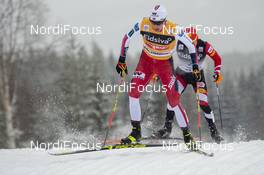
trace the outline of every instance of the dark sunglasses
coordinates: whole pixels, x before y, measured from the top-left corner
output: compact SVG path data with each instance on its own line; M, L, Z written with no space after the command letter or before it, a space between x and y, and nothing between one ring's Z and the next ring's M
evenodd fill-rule
M152 21L150 18L150 22L155 25L160 25L164 23L164 21Z

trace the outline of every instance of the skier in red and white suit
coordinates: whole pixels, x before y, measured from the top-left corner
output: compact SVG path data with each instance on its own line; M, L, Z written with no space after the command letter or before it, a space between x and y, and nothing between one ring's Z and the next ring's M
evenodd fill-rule
M222 82L221 67L221 58L216 50L212 47L210 43L198 38L195 28L190 27L185 29L189 36L193 41L196 46L196 49L198 57L198 62L200 73L196 75L193 74L192 69L192 64L190 63L190 59L189 52L185 44L178 40L177 47L177 52L179 60L178 62L178 66L176 69L176 74L178 85L178 89L179 93L183 93L186 88L188 84L192 85L195 92L198 90L198 94L200 102L200 107L204 112L205 118L208 123L212 138L215 142L220 143L223 139L218 131L216 127L214 118L214 114L210 107L208 103L208 92L203 70L204 69L206 56L209 56L214 62L214 82L218 85ZM172 123L174 115L174 112L169 103L167 106L167 112L165 124L163 128L153 133L153 137L165 138L169 136L171 132L172 127Z
M129 104L132 128L132 132L125 139L121 139L121 143L126 144L134 143L139 141L141 137L141 129L140 125L141 117L141 109L139 99L141 94L140 89L147 85L152 76L155 74L159 77L163 85L166 89L166 94L168 102L175 114L179 125L182 128L185 139L188 143L193 140L188 128L188 118L183 107L180 105L180 95L178 92L178 88L176 79L174 72L172 54L175 50L176 40L181 41L188 49L191 58L190 63L194 66L195 70L199 70L196 61L196 51L191 39L182 31L177 34L176 29L176 24L166 19L167 15L166 9L160 5L156 5L152 11L150 17L143 18L140 22L136 23L132 29L125 35L122 42L120 58L116 67L117 71L122 77L124 72L127 74L127 67L125 62L126 54L129 44L130 39L137 34L141 34L143 38L143 50L138 64L131 81L131 90L129 93Z

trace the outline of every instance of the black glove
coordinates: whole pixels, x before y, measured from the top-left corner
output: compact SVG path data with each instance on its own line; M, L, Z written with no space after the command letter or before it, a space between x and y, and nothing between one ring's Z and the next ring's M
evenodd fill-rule
M119 60L116 66L116 70L118 74L120 74L121 77L124 77L125 76L124 73L127 74L128 74L127 66L125 62L125 57L120 56L119 59Z
M202 81L201 80L201 72L200 72L198 64L193 64L193 72L192 73L196 82Z

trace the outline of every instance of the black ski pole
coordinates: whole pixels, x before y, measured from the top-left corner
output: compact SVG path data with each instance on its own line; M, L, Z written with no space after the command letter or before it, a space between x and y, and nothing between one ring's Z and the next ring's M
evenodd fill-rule
M216 84L217 95L218 101L219 116L220 116L221 128L223 131L223 127L222 114L221 107L220 92L220 87Z

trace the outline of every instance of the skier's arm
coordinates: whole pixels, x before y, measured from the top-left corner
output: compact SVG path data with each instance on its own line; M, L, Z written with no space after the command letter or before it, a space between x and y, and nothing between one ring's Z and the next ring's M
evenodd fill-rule
M201 79L201 75L198 64L198 60L197 58L195 45L192 42L192 41L185 32L181 32L181 33L176 35L176 36L178 39L179 40L188 48L192 63L192 66L193 72L192 72L196 81L200 81Z
M207 42L206 43L206 53L214 62L214 74L213 79L214 77L214 81L216 84L220 84L222 80L221 67L222 65L221 64L222 60L220 56L216 50Z
M221 64L222 60L220 56L216 50L207 42L206 43L206 53L214 62L214 67L215 65L214 72L220 72L221 70L221 66L222 66Z
M196 49L193 43L192 42L192 41L185 32L182 31L181 33L176 35L176 38L180 41L188 48L190 56L191 56L191 60L193 65L196 64L198 64L198 61L196 55Z
M127 51L128 50L130 41L132 38L140 33L140 28L139 30L140 24L140 22L138 22L138 24L137 22L129 32L125 34L122 40L121 50L120 55L121 58L122 56L124 61L125 60Z
M128 74L127 66L125 61L126 59L126 54L129 47L129 43L131 38L132 38L136 35L140 33L139 27L140 25L140 23L136 23L130 31L124 36L122 41L121 50L118 62L116 66L116 69L117 73L121 75L121 77L124 77L124 73L127 74Z

